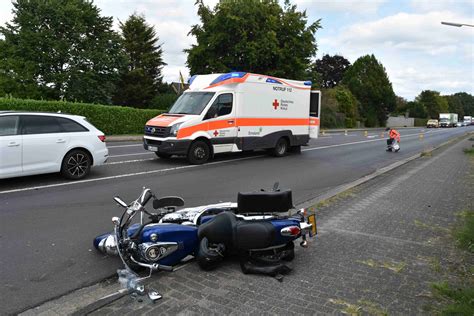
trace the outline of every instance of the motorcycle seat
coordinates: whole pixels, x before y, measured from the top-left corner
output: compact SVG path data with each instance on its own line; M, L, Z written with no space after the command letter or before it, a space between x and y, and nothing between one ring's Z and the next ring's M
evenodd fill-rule
M215 216L214 219L201 225L198 230L198 235L199 239L206 237L210 243L217 244L223 243L228 249L244 250L259 249L263 249L272 246L276 236L276 232L274 226L270 221L266 220L244 221L239 219L232 212L224 212Z
M253 192L246 193L240 192L238 193L237 202L237 214L260 213L279 213L286 212L293 208L292 197L292 190L286 190L284 191L273 191L265 192L267 191Z

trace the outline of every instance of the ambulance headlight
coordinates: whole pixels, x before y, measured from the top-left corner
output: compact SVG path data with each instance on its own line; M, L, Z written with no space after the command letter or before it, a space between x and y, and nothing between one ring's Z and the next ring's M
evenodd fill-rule
M178 123L174 125L171 128L170 132L171 136L177 136L177 135L179 128L182 124L183 123Z

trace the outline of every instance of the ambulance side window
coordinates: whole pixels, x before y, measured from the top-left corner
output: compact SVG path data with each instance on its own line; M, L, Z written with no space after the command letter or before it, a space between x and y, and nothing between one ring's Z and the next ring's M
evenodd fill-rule
M209 109L204 119L206 120L209 119L230 114L232 111L233 95L230 93L226 93L228 94L223 94L219 95Z

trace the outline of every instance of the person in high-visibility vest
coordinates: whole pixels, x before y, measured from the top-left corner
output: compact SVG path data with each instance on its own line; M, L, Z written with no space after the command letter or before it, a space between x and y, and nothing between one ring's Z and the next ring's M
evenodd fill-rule
M387 127L386 130L388 133L389 139L387 140L387 144L389 147L393 145L395 141L399 143L400 143L400 134L397 130ZM389 150L391 149L386 149Z

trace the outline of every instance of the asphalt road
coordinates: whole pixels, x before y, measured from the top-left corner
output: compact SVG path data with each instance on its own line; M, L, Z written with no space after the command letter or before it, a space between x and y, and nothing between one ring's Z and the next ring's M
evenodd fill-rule
M261 152L246 154L220 155L210 163L200 166L189 166L182 157L167 161L156 159L153 153L147 153L139 143L109 143L110 159L107 165L95 168L88 179L75 182L64 181L59 175L45 175L4 180L0 180L0 281L0 313L15 313L78 288L94 283L113 274L120 265L119 259L100 255L92 248L92 240L95 235L112 229L111 217L119 215L121 211L112 200L113 195L120 195L126 202L136 198L143 186L149 187L159 195L181 195L189 206L224 201L235 201L238 191L247 191L264 187L269 188L276 181L280 181L281 186L292 189L295 204L305 201L337 186L357 179L391 163L440 144L452 138L474 130L472 126L452 129L410 129L402 130L401 152L395 153L385 152L385 139L381 137L380 132L370 132L367 138L361 132L329 134L311 142L310 147L304 147L302 154L294 154L281 158L270 157ZM425 136L420 139L420 132Z

